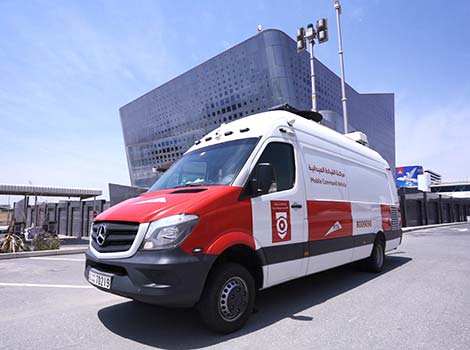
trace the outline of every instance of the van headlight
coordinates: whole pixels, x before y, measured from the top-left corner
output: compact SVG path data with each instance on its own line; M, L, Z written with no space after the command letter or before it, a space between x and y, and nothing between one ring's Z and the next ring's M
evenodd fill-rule
M174 215L151 222L146 233L142 249L146 250L163 249L177 246L179 244L192 232L198 221L199 217L195 215L179 214L181 215Z

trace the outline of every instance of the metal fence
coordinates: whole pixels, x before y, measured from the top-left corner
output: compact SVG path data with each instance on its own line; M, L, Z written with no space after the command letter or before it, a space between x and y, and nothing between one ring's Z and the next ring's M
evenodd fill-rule
M27 208L27 216L24 213L22 201L15 203L15 230L20 231L26 227L30 227L33 225L37 227L41 227L48 232L69 236L81 237L85 237L89 235L91 225L95 214L99 214L109 207L109 202L103 200L89 201L66 201L55 203L42 203L38 205L29 205ZM26 216L26 222L24 219Z
M436 193L428 193L409 188L400 188L398 192L400 200L400 207L402 219L402 226L406 227L467 221L470 217L470 198L456 198Z

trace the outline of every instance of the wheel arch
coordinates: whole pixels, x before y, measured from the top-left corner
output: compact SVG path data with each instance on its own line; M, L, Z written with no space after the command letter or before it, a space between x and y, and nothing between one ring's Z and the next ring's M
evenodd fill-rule
M250 246L242 243L238 243L227 247L217 258L211 268L211 272L218 265L230 262L239 264L246 268L250 272L253 277L255 281L255 285L257 290L262 288L264 280L263 269L262 269L264 257Z
M385 235L383 231L381 230L377 232L376 235L374 243L375 243L375 241L381 240L384 244L384 248L386 244L386 242Z

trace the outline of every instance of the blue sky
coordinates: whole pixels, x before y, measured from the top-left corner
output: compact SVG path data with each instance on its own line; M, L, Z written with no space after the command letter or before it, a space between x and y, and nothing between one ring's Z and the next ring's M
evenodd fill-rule
M205 1L33 1L1 0L0 9L0 183L22 183L101 188L107 192L107 182L128 184L129 180L118 110L124 104L256 33L257 25L262 24L263 28L278 28L293 36L297 27L326 16L330 22L330 41L316 49L317 57L335 72L339 71L333 0L299 1L245 1L227 2ZM397 147L397 164L420 164L443 174L446 180L470 179L470 165L468 153L470 148L470 25L470 1L343 0L343 34L347 82L360 92L395 92Z

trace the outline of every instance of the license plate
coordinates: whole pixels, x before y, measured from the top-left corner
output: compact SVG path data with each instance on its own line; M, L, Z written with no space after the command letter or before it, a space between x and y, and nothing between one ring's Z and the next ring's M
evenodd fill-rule
M110 289L111 285L111 281L112 277L98 272L90 269L88 277L88 281L92 284L106 289Z

